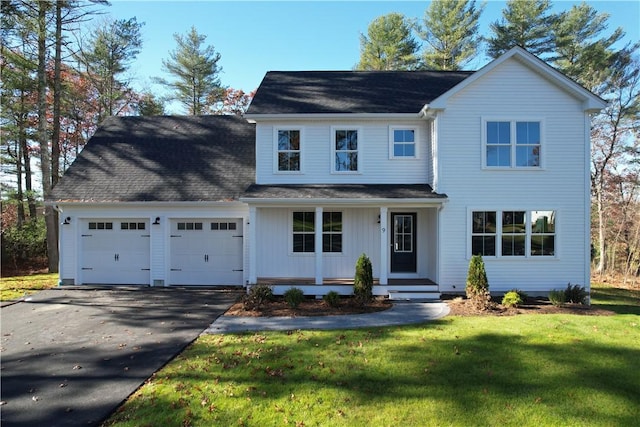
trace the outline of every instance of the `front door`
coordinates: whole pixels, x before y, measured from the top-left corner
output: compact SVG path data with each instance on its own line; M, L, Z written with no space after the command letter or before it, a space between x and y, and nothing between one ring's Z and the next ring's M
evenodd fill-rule
M391 221L393 225L393 233L391 233L391 266L390 271L393 273L416 273L416 213L391 213Z

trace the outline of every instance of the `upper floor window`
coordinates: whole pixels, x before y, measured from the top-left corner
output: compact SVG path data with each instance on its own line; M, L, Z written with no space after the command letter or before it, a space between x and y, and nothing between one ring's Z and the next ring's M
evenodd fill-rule
M277 135L277 170L280 172L299 172L301 169L301 131L298 129L279 129L276 131Z
M390 158L417 158L416 149L417 130L414 128L408 128L392 127L390 130L390 141L391 139L390 154Z
M541 166L541 122L537 121L485 121L485 166L501 168L536 168Z
M358 172L359 170L358 156L359 152L359 133L357 129L334 129L333 140L333 147L334 161L333 172Z

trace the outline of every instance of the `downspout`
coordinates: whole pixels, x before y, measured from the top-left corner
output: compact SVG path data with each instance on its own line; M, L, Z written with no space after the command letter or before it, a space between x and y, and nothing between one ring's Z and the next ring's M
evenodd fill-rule
M58 257L59 255L58 264L58 272L59 276L58 287L62 285L63 263L64 258L61 243L65 227L59 227L59 232L57 244L58 248ZM63 218L63 210L57 205L52 205L53 209L58 213L58 219Z

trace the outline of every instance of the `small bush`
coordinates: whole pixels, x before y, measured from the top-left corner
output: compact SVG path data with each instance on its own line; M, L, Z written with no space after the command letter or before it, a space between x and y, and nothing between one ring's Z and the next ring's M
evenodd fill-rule
M555 306L559 306L563 305L566 301L565 291L561 290L557 290L555 289L550 291L548 297L551 303Z
M331 307L338 307L340 303L340 295L335 291L330 291L325 295L323 296L323 300Z
M489 290L489 286L483 260L480 255L473 255L470 261L465 289L467 297L472 300L479 309L485 310L490 308L491 304L491 298Z
M272 301L274 297L272 289L270 286L263 284L258 284L251 287L248 292L243 298L243 306L245 310L251 311L259 309L261 306L267 302Z
M585 289L585 288L578 285L577 284L572 286L569 282L564 292L565 296L565 302L568 302L578 304L585 304L587 300L588 294Z
M354 286L354 294L356 301L363 305L371 301L373 297L372 291L373 287L373 282L372 265L370 259L363 253L357 260L355 269Z
M284 298L288 305L293 308L297 308L300 304L305 298L303 290L298 288L294 287L287 290L284 294Z
M503 297L501 304L506 307L516 307L522 304L523 303L523 299L519 293L515 290L511 290L506 293Z

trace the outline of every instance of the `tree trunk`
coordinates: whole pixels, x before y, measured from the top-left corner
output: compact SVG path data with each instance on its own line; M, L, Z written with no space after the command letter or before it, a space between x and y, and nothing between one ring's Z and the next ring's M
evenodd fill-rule
M604 204L602 192L602 188L598 185L597 189L596 200L596 205L598 216L598 249L599 253L598 264L596 267L596 271L600 274L604 274L606 267L606 255L605 232Z
M47 200L50 194L51 188L51 161L48 144L47 126L46 79L46 14L49 4L46 2L38 2L38 68L37 72L38 92L38 138L40 146L40 153L42 177L43 198ZM58 252L56 227L57 223L55 212L51 206L45 207L45 216L47 243L48 262L49 272L57 272L58 268Z
M53 113L52 150L51 160L52 186L55 186L59 180L60 168L59 164L60 160L60 127L61 105L61 57L62 35L62 1L56 1L56 18L55 41L54 76Z

